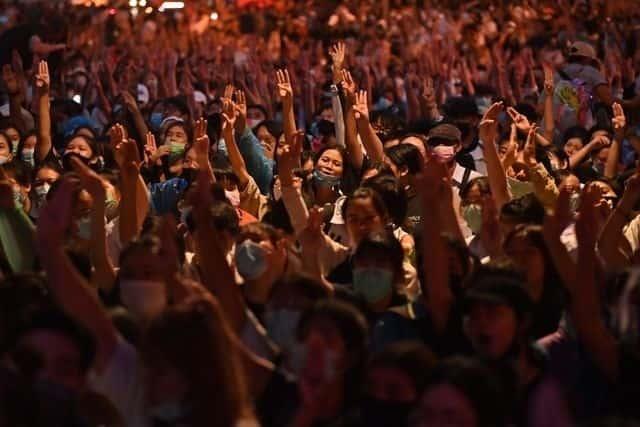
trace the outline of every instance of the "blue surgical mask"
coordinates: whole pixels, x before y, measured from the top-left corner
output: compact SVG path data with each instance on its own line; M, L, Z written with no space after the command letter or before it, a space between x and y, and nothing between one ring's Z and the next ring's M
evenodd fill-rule
M391 293L393 285L393 272L387 269L371 267L365 268L355 268L353 271L353 286L356 293L362 295L368 303L375 303L381 301Z
M235 261L238 272L245 280L255 280L265 273L268 267L265 250L258 244L249 239L248 239L236 246L235 253Z
M326 174L322 172L317 169L314 169L313 174L314 182L318 185L322 187L328 187L332 188L336 187L340 185L340 177Z
M290 350L295 343L296 339L296 329L302 313L298 310L281 308L279 309L267 310L264 315L265 326L269 336L274 342L284 350Z
M155 112L151 114L150 119L150 124L153 130L158 131L160 128L164 118L163 119L163 114L158 112Z
M91 236L91 216L86 216L76 220L77 230L78 228L77 238L84 240L90 240Z
M461 211L462 215L471 231L477 235L480 233L482 226L482 205L475 203L461 207Z
M26 149L26 148L22 150L22 157L23 161L33 166L35 165L35 149Z

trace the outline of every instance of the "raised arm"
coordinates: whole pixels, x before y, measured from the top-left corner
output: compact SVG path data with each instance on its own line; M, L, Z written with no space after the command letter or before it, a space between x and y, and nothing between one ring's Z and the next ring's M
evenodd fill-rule
M277 90L281 103L282 101L283 115L283 123L285 138L290 141L296 131L296 125L294 107L293 90L288 70L276 70Z
M50 76L47 61L41 61L38 65L38 71L36 75L36 85L38 100L38 122L37 129L38 135L35 152L38 162L43 162L52 149L50 106L50 97L49 93L50 85Z
M349 71L347 70L342 70L342 85L345 95L344 124L345 122L345 143L349 159L355 171L361 171L364 159L362 148L358 138L354 108L356 101L356 86Z
M597 230L595 226L598 222L596 205L600 199L600 191L598 186L587 186L582 195L580 209L580 215L576 225L576 233L578 241L578 269L574 280L568 287L570 298L570 312L579 339L591 355L596 364L610 381L617 381L619 373L619 350L615 339L606 327L601 313L602 309L599 292L600 288L597 284L597 266L598 260L595 249Z
M497 127L498 123L497 119L499 112L503 109L502 101L494 104L489 108L480 122L479 137L482 143L483 154L487 167L487 173L492 195L498 211L511 199L507 183L506 173L499 158L496 146Z
M97 349L94 366L99 373L106 367L115 350L117 342L117 335L116 330L95 292L91 290L88 283L76 269L66 253L64 247L64 242L71 226L71 220L73 184L65 179L51 199L44 208L39 218L37 232L37 247L41 262L47 275L49 287L55 299L65 312L89 330L96 341Z
M212 203L211 182L209 177L205 171L200 170L195 190L190 196L190 203L193 208L193 213L196 226L195 236L196 242L196 253L199 260L202 281L206 288L219 299L227 317L236 332L241 331L246 319L246 309L243 297L240 293L240 289L235 282L234 275L226 260L224 252L220 244L222 240L217 231L211 218L210 209Z
M223 120L222 133L228 153L229 159L235 174L238 178L240 192L244 191L248 184L251 178L246 167L245 162L235 141L234 130L236 116L236 112L232 100L228 99L223 99Z
M356 123L358 133L361 138L368 156L373 162L382 162L384 159L384 151L382 142L379 139L370 123L367 91L360 90L356 95L356 101L353 107Z
M564 231L573 221L573 216L570 209L570 193L564 188L558 196L557 202L552 210L548 210L544 220L543 233L545 244L551 255L555 266L565 284L570 284L575 280L576 274L576 264L570 255L565 245L561 240L561 236Z
M127 91L122 91L122 97L125 105L132 117L137 131L140 136L146 135L149 131L143 116L138 106L135 98Z
M614 131L613 139L609 148L608 155L605 166L604 175L606 178L613 179L618 175L619 162L621 150L622 142L624 139L626 124L626 118L622 106L615 102L612 106L613 113L612 124Z
M545 95L544 104L544 137L549 141L553 141L554 135L554 125L555 127L554 118L553 98L554 90L554 80L553 71L550 65L546 64L543 64L544 76L544 91Z
M116 274L112 262L108 255L107 249L105 228L106 192L103 180L100 176L83 163L78 159L72 156L72 163L74 171L79 175L82 185L89 193L93 199L93 203L91 215L91 248L90 255L92 264L94 268L94 272L92 276L92 282L98 287L108 292L112 290L116 279Z
M431 317L435 327L440 332L445 332L451 307L454 301L454 297L450 289L448 270L449 263L445 245L441 234L443 227L439 210L432 208L446 200L452 200L446 187L451 185L446 178L446 167L436 162L432 161L427 163L423 173L421 185L419 187L422 193L423 216L422 220L423 228L423 262L426 282L424 288L423 301Z

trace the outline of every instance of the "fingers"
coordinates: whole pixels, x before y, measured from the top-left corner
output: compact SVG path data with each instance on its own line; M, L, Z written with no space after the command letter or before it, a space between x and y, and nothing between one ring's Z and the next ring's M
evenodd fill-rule
M71 156L70 161L74 171L79 174L81 179L87 178L87 177L91 176L91 174L92 170L86 165L80 159L75 156Z
M537 128L536 123L532 124L530 128L527 136L526 145L531 149L535 149L536 141L536 136Z
M519 115L518 111L514 108L512 107L508 107L507 110L506 110L510 117L514 122L516 122Z

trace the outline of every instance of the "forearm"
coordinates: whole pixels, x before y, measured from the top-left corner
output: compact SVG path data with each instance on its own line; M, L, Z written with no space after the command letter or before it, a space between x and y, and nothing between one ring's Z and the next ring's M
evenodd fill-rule
M628 217L631 212L631 207L628 207L624 197L609 217L603 228L598 239L598 253L607 268L611 270L623 269L628 266L632 254L624 252L623 244L627 242L623 232L624 228L627 223Z
M511 199L510 193L508 188L506 172L500 161L496 147L494 142L482 141L483 153L487 168L488 180L495 204L498 211Z
M360 143L358 140L357 134L356 121L353 110L347 100L347 106L344 114L345 130L345 141L349 159L355 171L361 171L363 163L364 157Z
M604 175L607 178L612 179L616 177L618 172L618 168L621 148L621 142L615 136L609 148L607 159L605 164Z
M580 165L593 149L593 145L589 143L582 148L578 151L570 156L569 161L569 165L570 169L573 169Z
M548 141L552 141L554 136L554 118L553 99L553 95L546 94L544 104L544 136Z
M134 239L137 235L138 230L137 225L137 205L138 175L132 175L128 173L122 173L121 188L122 195L120 203L119 237L123 245Z
M105 228L105 200L96 199L94 202L94 210L92 211L91 228L91 250L90 255L94 270L92 277L92 283L102 290L111 291L116 279L116 275L112 264L107 252Z
M21 134L25 134L28 130L22 116L22 101L23 97L18 94L16 95L11 95L9 100L10 114L10 118L13 124L17 127Z
M384 152L383 145L368 120L364 119L357 119L356 121L357 129L367 153L370 159L375 162L383 162L384 158Z
M530 180L533 185L535 194L545 207L554 207L559 194L559 191L554 181L542 164L537 164L533 167L529 167L528 169Z
M336 140L338 146L345 147L345 126L343 112L341 103L339 95L336 93L334 93L331 98L332 108L335 120L335 124Z
M304 230L307 227L309 214L305 203L300 192L291 186L286 186L283 182L282 187L282 199L293 229L294 229L295 236L299 236Z
M39 162L45 161L44 160L52 149L51 126L50 111L50 99L48 94L46 94L41 96L39 102L38 133L37 146L36 153Z
M297 129L296 125L294 109L293 103L293 99L288 100L282 102L283 108L283 128L286 140L291 142Z
M150 206L150 195L148 189L142 176L138 174L136 185L136 223L136 235L139 229L141 230L144 222L149 212Z
M234 172L238 178L241 191L245 188L249 180L249 175L243 158L235 141L233 129L223 131L223 136L227 150L230 163Z

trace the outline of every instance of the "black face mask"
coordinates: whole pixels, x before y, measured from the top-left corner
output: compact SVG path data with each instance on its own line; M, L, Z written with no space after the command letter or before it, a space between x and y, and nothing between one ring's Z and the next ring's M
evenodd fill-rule
M77 154L72 152L68 152L63 155L62 161L63 169L68 172L74 171L71 160L73 158L79 159L83 163L93 169L95 169L89 160Z
M362 411L363 425L370 427L404 427L408 425L408 419L414 404L413 402L397 402L380 400L372 397L366 397L361 405Z

